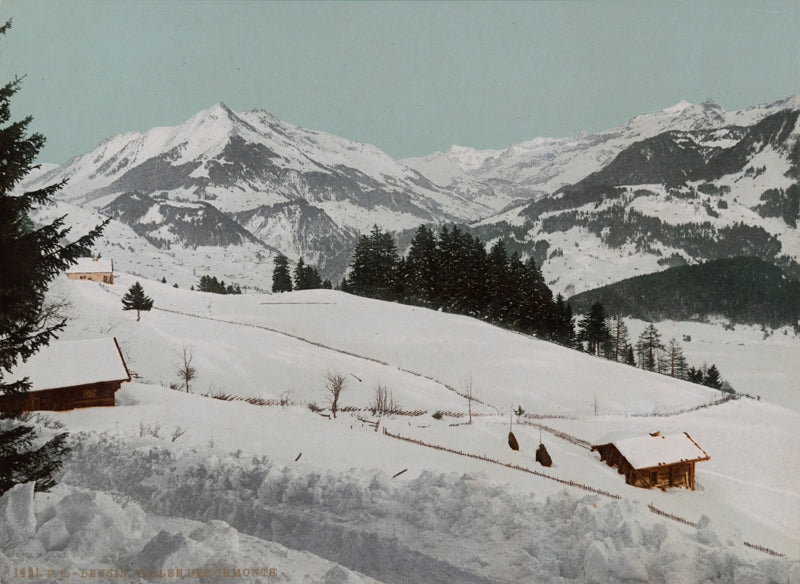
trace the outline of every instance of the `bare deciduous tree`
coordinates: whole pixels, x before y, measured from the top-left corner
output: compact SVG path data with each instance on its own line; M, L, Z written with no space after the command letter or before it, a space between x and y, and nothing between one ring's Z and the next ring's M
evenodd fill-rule
M330 405L331 412L335 420L336 414L338 410L338 402L346 380L343 375L335 371L327 371L325 377L326 381L325 386Z
M171 441L174 442L180 437L184 434L185 434L188 428L183 428L180 426L176 426L171 435Z
M140 422L139 435L140 437L147 436L151 436L157 438L161 438L160 434L161 426L159 422L155 422L151 425L146 425L142 422Z
M43 328L52 326L60 322L65 322L71 319L73 312L73 306L68 295L61 295L51 294L46 297L42 304L38 315L37 326Z
M473 423L472 422L472 402L475 398L473 392L473 381L471 375L468 379L462 382L463 388L463 395L468 401L469 424Z
M194 349L190 346L183 344L182 360L177 367L177 371L181 379L184 383L186 392L189 393L190 389L190 383L196 376L196 368L192 365L194 354Z
M373 414L388 414L396 412L400 409L399 405L394 401L392 392L383 384L378 384L375 389L373 400L369 407Z

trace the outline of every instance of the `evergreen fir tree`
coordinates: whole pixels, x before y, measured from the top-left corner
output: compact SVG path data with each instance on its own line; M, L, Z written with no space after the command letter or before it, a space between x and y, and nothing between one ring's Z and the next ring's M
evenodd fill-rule
M417 230L411 242L410 248L402 268L403 282L407 299L415 304L435 304L439 294L439 281L440 271L438 258L439 254L437 249L435 236L431 229L422 224Z
M651 371L656 371L658 368L658 362L660 354L664 350L664 346L661 340L661 336L654 324L650 323L639 336L636 346L638 357L639 367Z
M90 255L91 245L102 232L104 223L70 244L65 242L71 229L65 227L64 216L42 226L35 226L28 215L35 206L46 204L64 183L57 184L35 191L12 196L13 188L34 168L34 160L45 143L44 135L37 133L27 134L32 117L9 123L11 116L10 101L22 85L18 78L0 87L0 394L24 393L30 389L30 381L26 379L10 382L3 380L21 362L25 361L49 343L66 324L66 319L48 306L45 296L50 282L82 256ZM34 428L21 422L17 411L0 414L0 494L19 483L35 481L37 490L46 490L54 485L53 476L61 466L61 459L68 450L65 434L58 435L36 449L37 434ZM9 21L0 26L0 36L4 35L12 25Z
M635 366L636 364L635 356L634 351L632 345L628 345L625 352L624 362L628 365Z
M452 312L478 317L482 316L489 286L485 274L487 263L485 248L479 240L455 226L449 230L445 226L441 229L437 239L437 244L440 266L440 293L439 306Z
M294 274L294 289L299 290L318 289L323 287L323 283L316 269L312 266L306 265L302 257L301 257L296 266Z
M285 292L292 291L292 280L289 268L289 261L287 257L281 254L279 254L274 261L274 266L272 278L272 292Z
M578 340L587 343L587 351L595 355L600 355L604 345L610 342L611 336L606 325L604 308L600 302L595 302L592 306L589 313L581 320L578 326Z
M316 268L312 266L306 266L305 281L307 289L318 289L323 288L323 282Z
M224 284L220 282L217 278L209 275L202 275L197 287L197 291L221 294L225 294Z
M67 432L58 435L37 448L33 447L37 437L34 427L20 424L16 420L4 419L0 421L0 495L17 484L35 481L35 491L47 491L57 483L53 477L61 468L63 457L71 451L66 444Z
M299 290L306 289L305 284L305 272L306 268L304 260L302 257L300 257L295 267L294 274L294 289Z
M460 285L456 288L457 296L455 308L458 312L479 318L484 316L490 284L486 279L487 253L484 245L478 237L474 237L468 233L462 231L461 248L463 252L461 264L464 271L460 280Z
M353 260L351 263L348 278L348 284L353 293L358 295L384 299L394 299L398 291L397 270L399 259L395 242L389 232L383 232L376 224L369 236L362 235L357 242Z
M532 257L525 262L524 267L522 289L523 297L522 302L523 310L521 324L521 330L531 332L546 337L549 332L549 323L551 319L551 315L555 310L552 292L546 283L543 274ZM512 258L516 255L515 251Z
M509 325L520 317L520 307L516 301L521 295L522 275L523 267L517 255L512 265L509 259L504 242L500 239L493 244L488 254L485 276L488 282L487 296L485 309L491 319L499 323Z
M705 373L702 383L707 386L716 389L721 389L723 384L720 374L719 370L717 369L716 365L712 364Z
M627 362L628 353L632 354L632 350L628 328L621 316L617 315L609 318L607 322L607 327L611 336L611 341L606 356L610 359L619 362Z
M688 365L681 346L674 337L669 342L666 349L666 354L668 361L667 368L665 372L671 376L681 379L687 379Z
M687 371L687 380L698 384L702 384L704 379L704 372L702 368L689 367Z
M137 323L140 319L140 311L151 311L153 304L153 300L146 295L142 286L138 281L133 284L122 298L123 310L137 310Z
M574 347L576 343L574 324L574 317L570 303L566 301L560 293L556 297L550 320L551 339L555 342L568 347Z

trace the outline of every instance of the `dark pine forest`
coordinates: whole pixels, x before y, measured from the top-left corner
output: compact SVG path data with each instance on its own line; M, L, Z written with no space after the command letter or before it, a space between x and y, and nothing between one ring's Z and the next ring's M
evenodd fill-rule
M416 230L407 255L400 256L393 236L375 226L369 235L362 235L357 242L349 273L339 287L344 291L363 296L415 305L474 317L511 329L570 346L574 345L573 318L571 308L559 294L555 299L533 257L523 261L517 252L509 253L501 239L489 248L477 237L455 226L441 227L438 233L423 225Z

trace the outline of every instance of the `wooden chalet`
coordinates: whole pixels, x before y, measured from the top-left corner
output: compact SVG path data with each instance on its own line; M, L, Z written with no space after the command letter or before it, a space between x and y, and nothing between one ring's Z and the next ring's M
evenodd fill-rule
M685 487L695 491L695 463L711 459L708 455L687 433L666 435L657 432L646 436L640 436L618 440L599 445L593 445L591 449L600 453L601 461L605 461L609 466L616 467L619 473L625 475L627 484L644 488L656 488L665 489L673 487Z
M78 408L115 405L115 392L119 390L123 382L128 382L131 378L115 337L89 340L71 341L57 341L44 348L14 370L8 379L12 381L28 377L32 388L26 393L0 396L0 411L34 411L39 410L60 411Z
M67 277L74 280L87 280L109 284L113 285L114 281L113 270L113 261L109 259L91 258L78 258L78 263L66 270Z

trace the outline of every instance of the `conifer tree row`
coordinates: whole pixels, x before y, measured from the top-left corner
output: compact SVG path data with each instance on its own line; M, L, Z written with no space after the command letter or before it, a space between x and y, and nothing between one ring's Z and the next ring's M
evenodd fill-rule
M324 289L332 289L332 283L327 279L323 280L315 267L306 263L302 257L298 261L295 267L293 274L289 266L289 260L283 253L275 257L272 278L272 292L289 292L293 290Z
M437 234L424 224L416 230L407 255L400 258L395 241L390 234L375 226L369 235L362 235L358 241L348 275L342 283L342 290L359 295L423 306L476 317L519 331L532 334L571 346L574 342L571 307L560 297L555 301L534 259L523 261L516 252L509 255L502 241L495 242L488 251L480 239L457 227L442 227Z
M203 275L200 279L197 289L198 291L207 292L218 294L242 294L241 287L237 284L232 284L226 285L224 280L218 280L215 276Z

